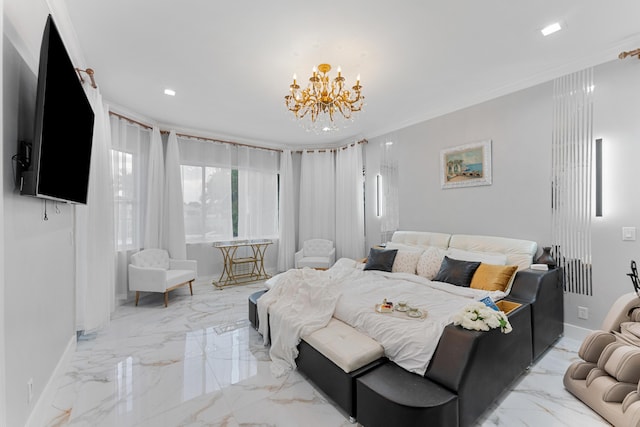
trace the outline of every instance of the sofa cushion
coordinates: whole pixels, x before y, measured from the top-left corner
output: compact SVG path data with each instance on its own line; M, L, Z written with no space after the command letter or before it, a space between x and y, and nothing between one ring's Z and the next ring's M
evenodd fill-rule
M399 250L393 249L389 250L381 249L371 248L364 270L378 270L387 272L391 272L396 255Z
M416 268L417 274L431 281L437 275L443 260L445 251L435 247L431 247L424 250L419 259Z
M399 250L397 253L393 263L392 270L393 273L399 272L412 274L416 274L416 267L419 259L423 251L411 251Z
M305 257L299 260L298 259L297 267L300 268L308 267L311 268L323 268L327 269L331 267L331 263L330 259L325 256L312 256L308 257Z
M195 279L195 272L191 270L167 270L166 274L167 280L167 288L170 288L174 286L188 282Z
M482 263L475 272L471 281L470 287L476 289L481 289L491 291L501 291L506 292L510 286L517 270L518 266L514 265L507 266Z
M470 262L453 259L445 256L442 262L439 272L433 280L453 284L458 286L469 287L473 276L475 272L481 263L479 262Z
M131 264L139 267L152 268L156 268L169 269L170 264L169 260L169 256L167 251L163 249L145 249L131 256Z
M451 248L447 251L447 255L451 258L459 260L468 261L481 262L489 264L498 265L505 265L508 257L504 254L498 253L479 252L467 251L456 248Z
M303 244L303 249L304 257L327 257L333 248L333 242L329 240L323 239L308 239Z
M349 373L366 365L384 356L384 349L379 343L346 324L332 317L327 326L301 338L347 373Z

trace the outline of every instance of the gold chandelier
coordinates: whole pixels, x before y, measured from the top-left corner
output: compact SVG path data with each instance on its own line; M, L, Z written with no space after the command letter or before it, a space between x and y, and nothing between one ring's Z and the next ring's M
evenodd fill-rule
M337 129L336 121L352 120L352 113L361 111L364 101L364 97L361 93L360 76L357 76L356 83L350 90L345 87L345 79L341 74L341 70L338 66L338 76L332 80L327 74L331 69L330 64L321 64L313 68L313 74L309 79L308 87L301 89L297 82L295 73L293 77L293 82L290 86L290 94L285 96L285 103L289 111L293 113L298 120L310 115L311 122L306 126L316 130L328 131Z

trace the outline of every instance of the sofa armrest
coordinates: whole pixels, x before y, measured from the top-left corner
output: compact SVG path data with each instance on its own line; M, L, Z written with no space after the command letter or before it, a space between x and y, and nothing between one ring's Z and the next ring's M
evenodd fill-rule
M330 264L331 265L333 265L335 263L336 253L335 247L334 247L329 254Z
M129 291L165 292L167 284L166 270L161 268L139 267L129 264L128 268L129 274Z
M180 260L170 259L169 261L170 269L175 270L189 270L193 271L197 273L197 261L193 260Z
M537 360L563 333L564 327L564 306L563 301L564 295L562 281L562 269L543 271L527 269L517 272L512 288L507 298L517 302L531 304L531 328L533 332L533 360Z
M486 332L467 330L452 324L446 326L426 372L425 377L457 393L459 397L460 413L460 425L469 425L517 378L522 374L532 361L532 338L530 326L531 318L531 309L529 304L523 304L507 315L514 331L504 335L498 328Z
M295 268L298 268L298 264L301 259L303 258L304 254L304 250L302 249L298 251L297 251L294 256L294 264Z

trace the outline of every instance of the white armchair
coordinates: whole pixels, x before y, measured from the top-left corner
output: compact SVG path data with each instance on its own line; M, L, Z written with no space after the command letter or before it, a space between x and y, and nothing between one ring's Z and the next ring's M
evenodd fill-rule
M131 262L128 267L129 277L129 290L136 291L135 304L137 307L139 299L140 292L164 292L164 297L165 307L168 307L168 292L184 285L189 285L191 295L193 295L192 284L197 276L197 262L192 260L178 260L170 259L167 251L163 249L146 249L136 253L131 256Z
M295 253L295 268L300 268L307 267L319 269L329 269L335 262L335 249L332 241L324 239L311 239L304 242L301 250Z

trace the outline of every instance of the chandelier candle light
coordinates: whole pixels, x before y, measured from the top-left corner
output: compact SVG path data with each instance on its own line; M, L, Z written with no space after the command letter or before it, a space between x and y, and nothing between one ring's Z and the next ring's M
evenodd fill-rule
M357 76L356 83L350 90L345 87L345 79L341 74L341 68L337 68L337 77L331 80L327 73L331 70L331 66L327 64L321 64L313 68L313 73L306 88L301 90L297 82L296 75L293 75L293 82L290 86L290 94L285 96L285 103L289 111L293 112L297 119L302 119L306 116L310 115L311 123L305 126L310 129L328 131L337 129L336 121L344 119L352 120L352 112L361 111L365 97L361 94L360 75Z

